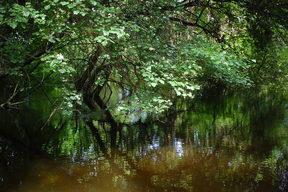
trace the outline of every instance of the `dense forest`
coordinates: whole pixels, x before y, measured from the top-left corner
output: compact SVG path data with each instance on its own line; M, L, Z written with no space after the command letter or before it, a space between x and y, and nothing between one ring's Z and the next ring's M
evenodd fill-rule
M22 186L22 179L16 178L16 174L5 166L15 161L14 147L26 154L31 152L43 157L80 155L81 163L91 148L91 143L96 142L94 154L103 154L96 158L107 160L106 164L97 164L98 175L112 180L103 191L122 191L109 186L126 186L131 180L139 182L135 189L127 187L132 191L212 191L261 191L288 190L287 134L288 120L287 94L288 88L288 0L105 0L0 0L0 182L8 192L15 180ZM78 185L87 181L67 171L62 178L69 177L79 188L71 190L83 191ZM71 191L67 189L31 188L23 191ZM45 182L50 187L59 181L51 176ZM117 176L108 177L106 173L117 166ZM12 170L25 166L31 160L30 155L27 161L21 160L21 166L14 166ZM13 142L13 152L1 145L7 140L9 145ZM50 164L46 162L42 168L48 173ZM176 148L178 155L170 156ZM73 156L73 163L78 162ZM174 148L160 148L170 146Z
M11 94L2 99L1 108L16 108L28 99L31 92L42 87L49 86L57 90L62 98L52 103L65 111L71 111L75 103L85 103L91 110L97 105L107 109L106 103L112 91L111 86L121 88L130 100L129 104L123 100L119 105L122 112L136 105L146 110L161 112L169 108L172 104L176 97L194 97L196 92L206 87L217 87L221 88L234 87L287 87L287 59L288 55L287 40L287 13L288 2L284 0L277 0L272 3L267 0L224 0L212 1L208 0L186 1L164 0L151 1L139 0L111 1L107 0L43 1L5 1L1 2L0 16L1 34L1 69L0 73L1 89L10 89ZM107 93L101 96L104 89Z

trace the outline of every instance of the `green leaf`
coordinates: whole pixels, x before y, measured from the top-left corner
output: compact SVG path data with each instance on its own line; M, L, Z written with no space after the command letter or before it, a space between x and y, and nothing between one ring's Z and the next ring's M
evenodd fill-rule
M18 24L14 21L10 21L7 23L11 28L15 29L16 28Z
M59 3L64 6L69 4L69 2L63 1Z
M47 5L43 8L46 10L50 9L51 7L50 3L49 5Z
M24 11L23 14L23 16L28 17L30 14L30 12L26 11Z

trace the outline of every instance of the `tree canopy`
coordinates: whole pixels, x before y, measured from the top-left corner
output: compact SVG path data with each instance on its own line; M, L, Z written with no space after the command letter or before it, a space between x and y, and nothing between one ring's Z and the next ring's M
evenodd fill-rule
M287 59L288 55L287 40L287 27L288 2L284 0L279 0L271 2L267 0L181 0L154 0L150 1L144 0L43 0L31 1L27 0L15 1L2 0L0 4L0 50L0 80L5 83L2 89L11 89L14 93L3 102L2 107L10 107L14 104L20 102L38 87L52 87L58 91L62 97L64 102L62 108L67 110L75 104L83 101L91 110L100 105L102 109L109 109L109 102L113 88L118 86L123 92L121 101L117 105L120 110L129 110L128 105L137 106L145 110L164 111L173 103L173 99L177 97L193 97L197 91L207 86L238 87L249 87L259 85L287 86Z

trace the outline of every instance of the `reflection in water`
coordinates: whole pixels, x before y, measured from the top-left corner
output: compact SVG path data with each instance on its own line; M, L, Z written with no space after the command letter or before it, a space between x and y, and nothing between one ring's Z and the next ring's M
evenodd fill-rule
M103 120L96 121L82 120L65 120L58 116L45 127L41 126L50 109L44 103L31 105L28 112L17 114L7 114L1 113L0 144L0 186L3 191L45 192L60 191L106 192L177 191L268 191L288 191L288 113L287 102L283 97L274 95L270 96L250 94L245 95L234 94L222 96L214 95L208 98L203 98L194 103L192 107L185 102L177 104L177 108L172 109L164 116L157 121L137 122L132 125L122 125L118 135L110 131L111 125Z

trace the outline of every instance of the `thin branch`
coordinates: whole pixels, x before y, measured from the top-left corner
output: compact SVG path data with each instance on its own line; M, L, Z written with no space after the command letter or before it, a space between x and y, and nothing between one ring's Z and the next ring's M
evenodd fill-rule
M61 104L57 106L57 107L53 109L49 116L47 120L44 124L40 129L41 131L45 128L43 127L47 127L46 126L53 116L58 110L62 105L64 103L61 103ZM53 102L56 103L56 101Z
M179 22L184 25L188 26L197 27L203 30L206 34L210 34L211 36L215 38L219 41L221 40L217 33L206 28L205 27L207 24L204 26L200 25L199 24L194 22L194 23L189 22L178 18L173 17L169 17L169 18L171 21L175 21Z

